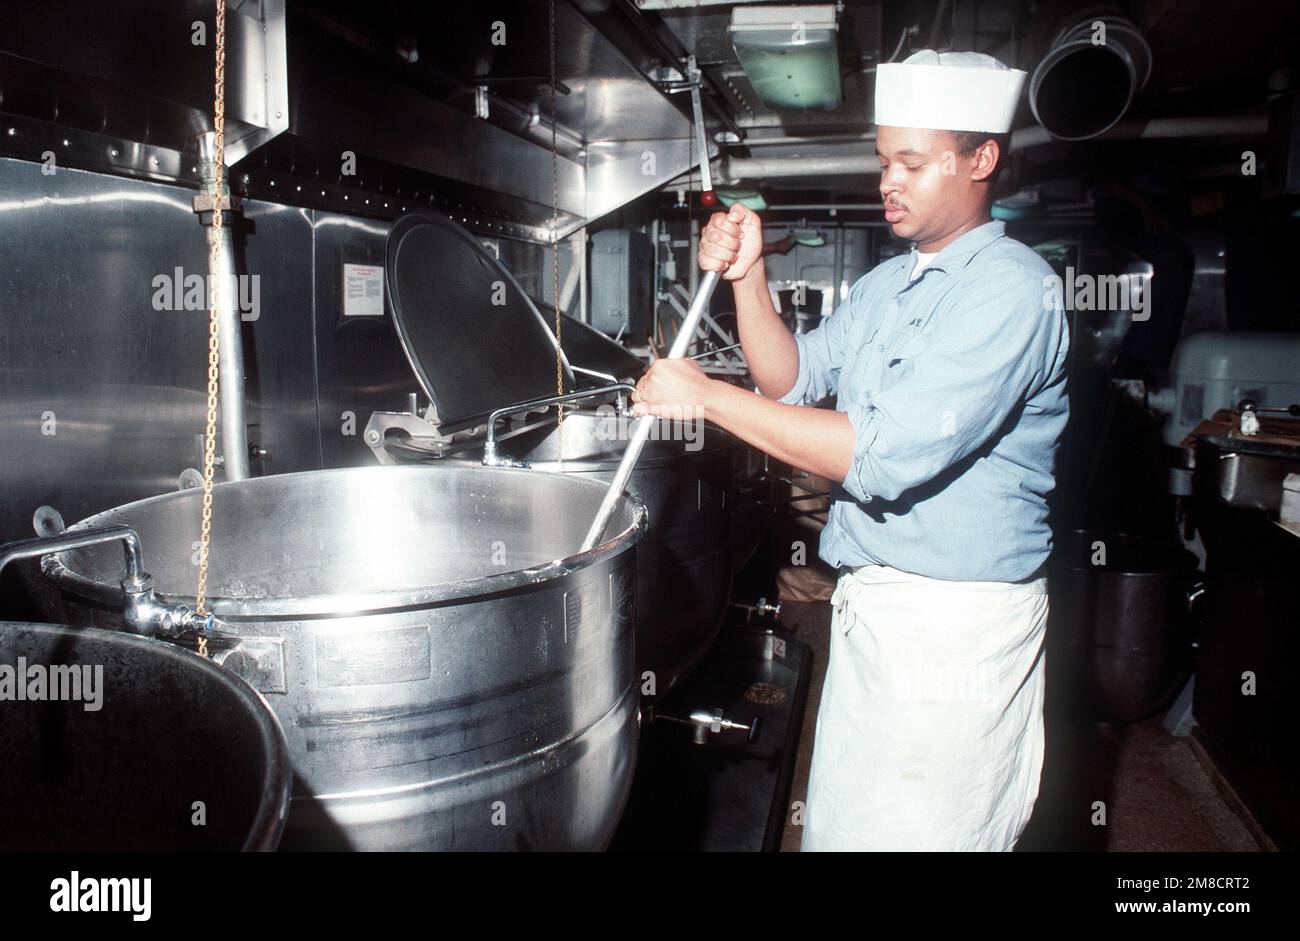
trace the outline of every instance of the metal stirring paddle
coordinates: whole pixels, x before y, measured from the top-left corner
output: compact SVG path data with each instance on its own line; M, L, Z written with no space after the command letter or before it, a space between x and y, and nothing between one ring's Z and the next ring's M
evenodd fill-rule
M647 440L656 417L647 415L638 419L626 451L603 499L596 516L582 544L582 551L586 551L596 546L600 541L612 515L617 501L626 489L627 482ZM681 327L667 355L666 359L681 359L689 345L720 278L719 272L707 272L701 281Z

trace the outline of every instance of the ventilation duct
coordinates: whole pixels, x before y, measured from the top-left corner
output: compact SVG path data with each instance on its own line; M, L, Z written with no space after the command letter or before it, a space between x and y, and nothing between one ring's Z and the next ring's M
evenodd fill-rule
M1030 80L1029 99L1034 116L1052 136L1062 140L1083 140L1097 136L1115 125L1126 113L1133 98L1147 82L1152 68L1151 49L1133 21L1114 11L1090 16L1075 13L1056 35L1049 50L1035 70Z

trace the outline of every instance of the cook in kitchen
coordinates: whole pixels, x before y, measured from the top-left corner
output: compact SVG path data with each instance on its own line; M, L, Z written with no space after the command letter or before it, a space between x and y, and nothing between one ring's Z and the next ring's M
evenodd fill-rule
M742 205L712 216L700 239L699 265L731 281L740 339L759 394L710 378L691 360L657 361L632 396L637 414L675 415L688 408L788 464L837 482L819 553L841 572L833 596L830 654L815 734L803 839L804 850L1011 850L1025 827L1037 798L1043 755L1044 638L1048 607L1044 570L1051 540L1047 519L1055 452L1066 421L1067 326L1047 263L990 217L992 194L1025 75L986 55L924 51L878 68L875 104L884 214L895 235L915 243L910 254L888 259L855 283L833 314L807 335L791 335L774 309L764 270L761 219ZM835 410L810 407L830 394L838 397Z

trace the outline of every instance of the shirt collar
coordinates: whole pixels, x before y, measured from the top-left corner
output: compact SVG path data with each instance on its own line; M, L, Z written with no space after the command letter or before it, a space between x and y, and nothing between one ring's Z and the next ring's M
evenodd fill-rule
M1001 220L992 220L968 231L941 250L930 262L926 269L939 269L947 272L963 267L980 251L992 242L1004 235L1005 223ZM913 260L918 253L917 247L913 245L911 253Z

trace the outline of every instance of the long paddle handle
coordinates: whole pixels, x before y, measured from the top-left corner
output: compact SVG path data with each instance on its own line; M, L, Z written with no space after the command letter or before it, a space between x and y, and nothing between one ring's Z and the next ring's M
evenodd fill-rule
M599 544L618 500L624 492L631 474L649 436L655 417L647 415L637 420L631 440L598 510L597 514L583 542L582 551L586 551ZM681 359L689 346L704 312L720 279L720 273L711 271L706 273L699 284L696 294L666 358L671 359Z

